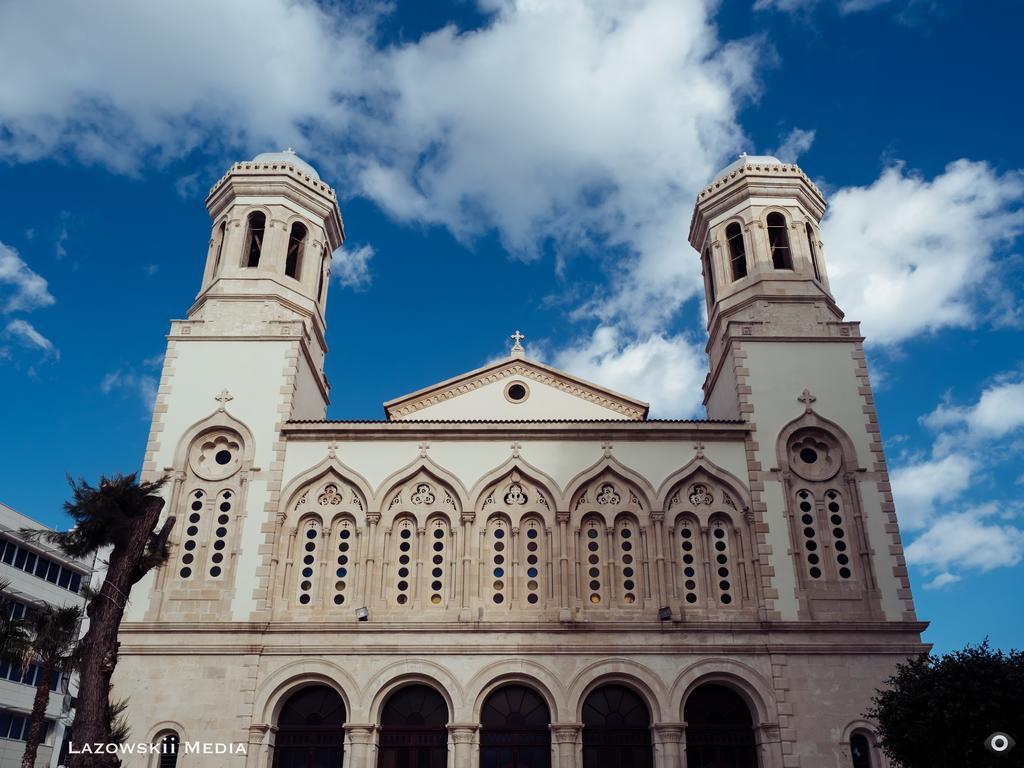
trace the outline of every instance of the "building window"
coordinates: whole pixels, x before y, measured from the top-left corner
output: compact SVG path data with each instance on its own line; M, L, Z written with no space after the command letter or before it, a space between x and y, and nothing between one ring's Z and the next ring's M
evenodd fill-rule
M582 709L583 732L582 737L583 768L652 768L653 760L649 711L644 701L637 693L623 686L611 684L596 689L587 696Z
M634 605L639 603L639 579L637 561L640 545L640 538L638 534L638 527L634 521L627 519L620 519L617 524L617 545L619 549L621 596L621 603L625 605Z
M541 602L541 561L544 536L544 528L542 522L536 519L531 519L524 523L525 537L526 562L525 579L525 594L528 605L535 606Z
M286 275L295 279L300 279L301 271L301 261L307 233L307 228L301 223L297 222L292 225L289 237L288 249L287 250L285 271Z
M176 768L178 760L178 752L180 739L177 733L171 732L162 736L158 742L159 748L159 758L157 764L157 768Z
M317 292L318 302L323 302L324 296L325 283L331 273L329 267L330 261L325 247L321 267Z
M701 561L699 527L696 520L691 518L684 518L679 525L679 537L682 553L682 577L683 595L687 604L693 605L698 603L700 591L700 579L697 570Z
M296 559L299 563L298 570L298 600L301 605L308 605L312 602L315 591L316 577L316 568L318 564L318 548L321 528L320 521L316 518L307 518L299 527L299 534L297 538L297 548Z
M336 540L338 544L337 568L335 572L335 577L333 603L339 606L346 602L346 590L350 582L349 575L352 566L350 560L352 556L352 550L355 540L355 527L352 519L344 518L338 523Z
M786 219L781 213L774 212L767 215L767 226L773 265L775 269L793 269Z
M215 249L215 260L212 273L212 277L216 277L220 266L226 232L226 222L222 222L217 229Z
M266 217L264 213L260 212L252 212L248 218L248 233L246 257L246 266L252 268L259 265L263 245L266 223Z
M428 526L428 539L429 555L431 559L431 566L429 586L429 604L437 606L443 605L445 601L444 593L445 561L448 539L447 524L440 518L435 518Z
M729 534L728 525L719 517L712 520L710 527L710 544L714 559L711 567L713 576L712 581L715 587L715 592L721 605L731 605L734 600L734 594L730 559Z
M820 282L821 278L817 256L817 251L815 245L815 238L813 229L809 223L805 224L810 255L815 278Z
M747 275L747 264L742 230L739 224L734 222L726 228L726 234L730 255L730 259L733 281L738 280Z
M512 768L551 768L551 741L549 709L541 696L531 689L521 685L512 684L501 687L489 695L482 708L480 738L481 766L508 766Z
M34 553L12 541L0 538L0 561L77 594L81 587L82 575L51 560L42 555Z
M870 746L867 738L862 732L856 732L850 738L850 746L853 768L872 768L870 750Z
M597 517L591 517L584 524L582 530L586 561L583 582L585 588L581 593L587 596L584 600L595 608L603 603L603 579L602 566L604 561L603 554L604 525Z
M506 605L508 598L508 575L510 567L510 543L508 533L508 527L504 520L499 518L492 520L490 527L490 580L492 588L492 602L496 605Z
M711 253L710 248L706 248L702 259L709 300L712 306L716 300L716 294L714 278L711 263Z
M278 718L273 763L274 768L306 768L310 766L341 766L347 763L344 753L345 732L344 727L347 717L345 705L339 693L324 685L311 685L298 690L285 701Z
M415 531L415 524L411 519L406 518L395 524L398 554L395 575L396 602L400 605L406 605L410 603L410 596L412 592L411 586L413 582L413 547Z
M424 685L410 685L399 690L390 696L382 710L378 746L378 768L402 768L415 766L419 768L445 768L448 761L447 749L449 712L446 702L438 692Z
M22 741L26 740L30 719L28 715L22 715L11 712L7 710L0 709L0 739L4 738ZM47 736L48 736L53 725L52 721L46 719L43 742L45 745Z

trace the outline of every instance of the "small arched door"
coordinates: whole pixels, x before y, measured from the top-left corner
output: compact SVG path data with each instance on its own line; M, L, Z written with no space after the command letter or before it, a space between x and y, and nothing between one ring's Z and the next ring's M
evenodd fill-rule
M551 768L550 714L547 704L539 694L526 686L511 684L497 689L488 696L481 711L480 768Z
M427 685L410 685L392 693L385 704L381 716L378 768L447 768L447 726L449 715L446 701L437 691Z
M274 755L274 768L338 768L342 765L346 714L344 702L336 691L326 685L312 685L301 689L289 697L282 708L278 718Z
M620 685L607 685L596 689L587 696L582 709L583 731L583 768L653 768L649 710L643 700L635 691Z
M758 768L751 712L745 701L734 690L722 685L708 683L698 687L689 696L684 708L684 719L687 723L686 738L687 768Z

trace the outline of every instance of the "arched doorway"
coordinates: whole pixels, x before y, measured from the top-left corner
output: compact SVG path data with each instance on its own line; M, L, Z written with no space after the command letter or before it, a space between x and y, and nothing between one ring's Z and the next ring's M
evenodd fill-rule
M551 762L550 713L547 704L537 692L523 685L511 684L500 687L488 696L481 711L481 751L480 768L550 768Z
M391 694L384 706L381 716L378 768L447 768L447 726L449 715L447 705L441 694L427 685L409 685Z
M583 734L583 768L652 768L653 762L650 727L650 716L646 703L636 692L622 685L605 685L594 690L587 697L582 708Z
M325 685L310 685L295 692L285 702L278 717L274 754L274 768L338 768L342 765L346 711L342 698L335 690Z
M707 683L698 687L689 696L684 708L684 719L687 723L686 738L687 768L758 768L752 718L748 705L738 693L723 685Z

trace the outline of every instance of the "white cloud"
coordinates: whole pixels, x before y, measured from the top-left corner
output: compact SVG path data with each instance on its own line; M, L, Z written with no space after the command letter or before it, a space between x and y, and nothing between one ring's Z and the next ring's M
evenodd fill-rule
M935 514L935 503L948 502L954 499L970 485L979 466L975 458L962 454L951 454L940 458L925 459L905 466L894 468L890 475L894 498L901 528L908 531L919 529L928 524Z
M129 369L119 369L106 374L101 381L100 390L105 394L110 394L115 391L122 391L139 397L148 411L152 410L155 405L159 383L155 376L144 374L139 374Z
M924 589L937 589L960 581L961 577L944 570L924 585Z
M830 210L823 224L831 284L838 302L851 319L861 320L865 335L875 343L894 344L919 334L953 326L970 326L978 315L974 308L982 282L988 277L996 252L1024 232L1024 174L1018 171L999 174L985 163L959 160L948 165L943 173L930 180L907 173L901 164L887 168L871 186L844 188L832 195Z
M31 269L21 258L16 250L0 242L0 311L7 313L18 311L29 311L54 304L56 299L49 293L47 281Z
M369 261L375 256L375 249L370 245L364 245L352 249L341 247L332 254L331 265L332 276L336 277L341 285L356 290L364 290L370 285L372 278L369 268Z
M1024 427L1024 381L1004 381L985 388L976 404L969 406L954 406L947 404L941 405L921 420L928 426L935 429L964 426L973 437L1002 437L1017 429Z
M626 341L615 327L601 326L577 348L566 348L555 354L555 365L574 374L608 387L621 393L651 402L651 417L694 417L701 409L701 387L706 371L706 360L702 349L684 336L667 336L656 334L634 341Z
M13 319L8 322L4 330L4 337L31 349L37 350L47 355L59 356L58 352L51 341L40 333L33 325L22 319Z
M816 135L816 131L797 128L793 128L777 149L768 152L786 163L796 163L799 157L807 151L812 145Z
M918 567L927 572L940 571L936 586L949 583L953 568L985 572L995 568L1016 566L1024 557L1024 531L1004 521L992 521L1000 510L994 503L968 509L963 512L947 514L938 518L905 549L908 564Z
M790 13L807 10L818 5L821 0L755 0L754 10L767 10L772 9ZM839 0L836 5L842 15L869 10L891 2L891 0Z

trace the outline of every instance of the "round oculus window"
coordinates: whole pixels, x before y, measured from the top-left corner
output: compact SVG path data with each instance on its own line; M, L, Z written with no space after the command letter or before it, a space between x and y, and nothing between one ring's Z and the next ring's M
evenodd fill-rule
M526 384L520 381L513 381L508 384L504 391L506 399L513 403L519 403L525 401L529 395L529 390Z

